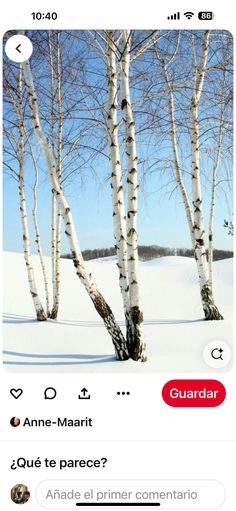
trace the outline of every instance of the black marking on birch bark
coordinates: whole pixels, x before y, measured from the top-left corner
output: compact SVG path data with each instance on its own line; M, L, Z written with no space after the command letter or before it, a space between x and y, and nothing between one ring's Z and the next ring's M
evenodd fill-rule
M67 236L71 236L71 234L67 231L65 229L65 233Z
M127 215L129 219L131 215L134 215L138 212L134 210L129 210Z
M129 229L127 236L130 237L132 235L136 234L136 232L135 227L134 229L133 227Z
M37 309L37 320L40 321L46 321L47 319L47 318L43 309L39 309L38 311Z
M85 281L85 278L83 274L77 269L77 272L76 273L79 278Z
M91 297L95 307L97 311L102 318L112 338L118 360L127 360L129 357L129 355L127 347L126 342L120 329L116 324L114 317L111 310L109 306L106 302L101 294L98 291L95 296Z
M126 106L127 108L128 103L126 99L123 99L121 102L121 107L122 111Z
M49 313L49 318L52 319L57 319L58 313L58 305L54 305L50 314Z
M129 323L129 342L128 344L130 357L136 361L145 362L146 360L145 350L146 346L142 339L141 325L143 321L143 314L138 306L135 306L130 309L129 314L127 320Z
M202 286L201 293L203 304L203 308L206 320L222 320L225 318L223 318L214 302L212 292L212 290L208 282L203 287Z
M135 306L131 308L131 314L132 320L133 320L135 324L141 324L143 321L143 314L142 312L138 306Z
M77 258L76 259L76 255L73 259L73 263L76 269L78 269L81 265Z
M204 246L204 241L201 237L200 239L196 239L196 241L200 246Z

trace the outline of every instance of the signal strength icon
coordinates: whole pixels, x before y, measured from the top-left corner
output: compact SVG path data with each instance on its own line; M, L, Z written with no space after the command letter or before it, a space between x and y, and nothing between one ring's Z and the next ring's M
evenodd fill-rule
M176 12L178 13L175 13L167 17L168 20L179 20L180 18L180 12Z
M194 15L194 13L192 12L185 12L184 15L187 19L191 19Z

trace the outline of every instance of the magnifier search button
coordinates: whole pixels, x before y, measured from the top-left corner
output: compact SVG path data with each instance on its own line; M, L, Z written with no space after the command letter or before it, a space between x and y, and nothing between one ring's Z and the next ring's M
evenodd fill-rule
M223 360L223 356L224 350L221 348L215 348L211 351L211 355L214 360Z
M211 367L215 369L219 369L223 368L228 365L231 360L231 350L227 343L223 341L212 341L206 345L203 351L203 357L206 364Z

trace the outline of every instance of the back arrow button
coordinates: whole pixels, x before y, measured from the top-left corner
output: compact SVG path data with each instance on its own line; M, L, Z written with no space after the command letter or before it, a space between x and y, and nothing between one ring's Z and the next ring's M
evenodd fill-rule
M5 50L7 57L14 62L22 63L27 61L31 56L33 51L33 47L32 43L28 37L20 34L19 34L11 36L6 42L5 49Z

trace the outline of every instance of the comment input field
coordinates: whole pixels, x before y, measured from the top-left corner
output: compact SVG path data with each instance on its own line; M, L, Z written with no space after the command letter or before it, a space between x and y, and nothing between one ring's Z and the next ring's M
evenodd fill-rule
M145 480L78 480L49 480L41 482L38 486L36 492L36 498L39 505L45 509L76 509L88 507L96 507L110 509L121 506L135 509L136 506L145 508L156 507L163 509L174 509L178 510L191 509L195 510L208 509L217 509L221 507L225 499L225 489L223 485L216 480Z

